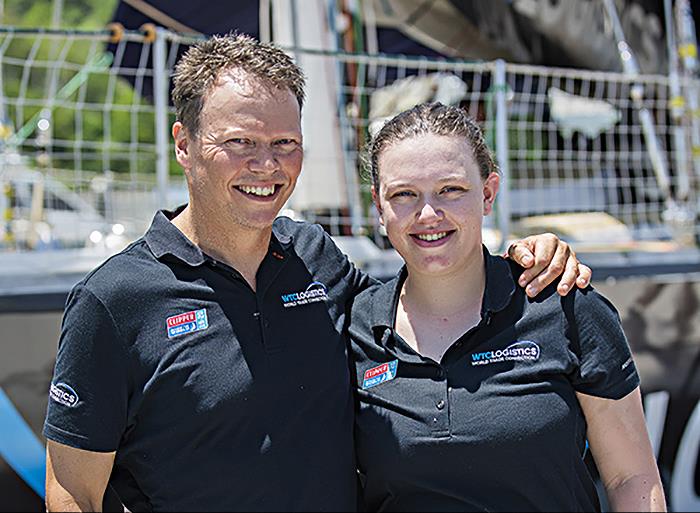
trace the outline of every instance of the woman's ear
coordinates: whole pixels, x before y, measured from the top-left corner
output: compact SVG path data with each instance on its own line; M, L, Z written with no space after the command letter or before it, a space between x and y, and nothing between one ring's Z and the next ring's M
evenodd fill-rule
M493 172L485 179L483 186L483 195L484 199L483 214L485 216L489 215L493 211L493 207L500 185L500 177L497 173Z
M382 215L382 209L380 205L378 194L378 193L374 185L372 185L371 189L372 199L376 209L379 215L379 222L383 227L384 223Z

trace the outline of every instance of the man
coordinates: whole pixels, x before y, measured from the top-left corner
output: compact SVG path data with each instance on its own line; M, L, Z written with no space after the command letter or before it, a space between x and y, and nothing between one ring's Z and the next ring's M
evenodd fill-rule
M355 506L355 478L352 433L352 403L346 357L345 312L347 303L372 280L354 268L319 227L275 217L293 191L302 163L301 109L304 98L302 73L281 50L244 36L213 37L189 50L177 65L173 95L178 117L172 129L178 161L185 170L191 202L174 213L159 212L145 236L95 270L74 288L67 303L45 428L47 439L47 506L49 510L99 510L108 484L129 510L352 510ZM566 268L563 281L574 286L579 266L564 244L549 236L520 245L515 258L530 255L530 279L553 257L553 268L532 282L539 289ZM578 285L588 282L591 271L582 266Z

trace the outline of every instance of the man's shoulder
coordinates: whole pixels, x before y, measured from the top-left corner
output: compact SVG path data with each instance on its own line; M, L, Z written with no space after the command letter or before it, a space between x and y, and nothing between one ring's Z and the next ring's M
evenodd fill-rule
M315 260L321 258L326 262L337 260L339 261L345 258L343 254L330 236L325 231L321 225L315 224L305 221L299 221L291 219L287 217L278 217L274 222L273 227L273 231L279 240L283 243L291 244L296 254L304 260Z
M361 332L371 330L379 321L380 323L393 316L392 308L395 302L395 291L399 278L396 277L385 283L379 282L375 283L357 295L353 301L350 312L351 318L350 317L351 325L355 331Z
M123 250L110 257L86 275L75 287L87 290L100 299L104 300L115 294L131 294L153 285L153 280L161 271L162 266L151 252L143 237L132 243Z
M322 238L325 232L320 225L301 220L295 220L285 216L280 216L275 219L273 223L273 230L276 235L286 237L291 237L295 239L299 237L312 238Z

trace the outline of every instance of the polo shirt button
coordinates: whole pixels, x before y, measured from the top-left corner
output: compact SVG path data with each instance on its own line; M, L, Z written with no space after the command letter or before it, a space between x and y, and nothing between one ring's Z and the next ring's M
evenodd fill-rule
M445 403L443 400L439 400L436 404L437 409L440 410L444 409L445 405Z
M433 424L437 424L438 423L438 419L435 417L434 416L432 420Z

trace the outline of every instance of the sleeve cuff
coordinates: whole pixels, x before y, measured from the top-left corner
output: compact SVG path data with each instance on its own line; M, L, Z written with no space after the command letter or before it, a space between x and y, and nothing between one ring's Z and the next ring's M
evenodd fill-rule
M109 453L117 451L117 445L104 442L95 441L85 436L68 432L49 424L45 423L43 430L44 436L49 440L74 448L94 452Z
M575 387L576 391L584 394L607 399L618 400L623 398L640 386L640 379L638 374L636 371L631 373L621 380L615 383L605 386L606 387L580 385Z

